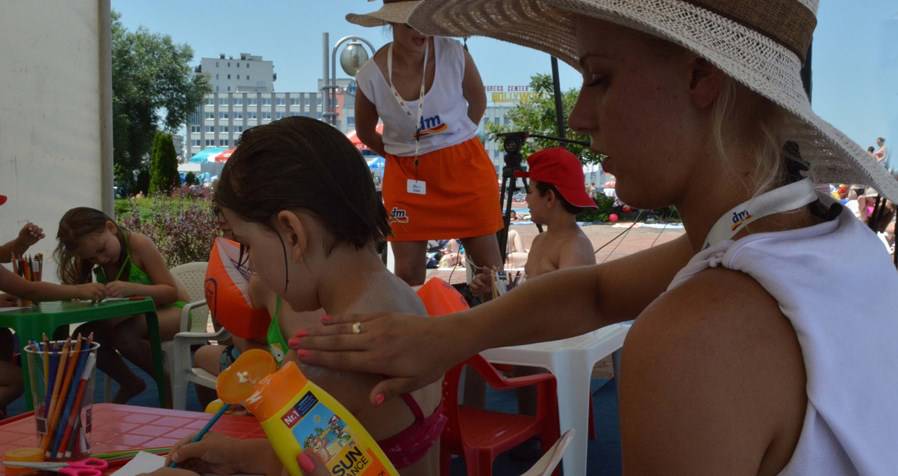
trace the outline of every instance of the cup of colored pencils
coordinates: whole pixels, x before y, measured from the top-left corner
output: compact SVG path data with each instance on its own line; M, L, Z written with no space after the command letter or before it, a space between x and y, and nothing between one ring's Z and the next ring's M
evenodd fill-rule
M29 372L39 445L44 453L44 460L51 461L79 459L88 456L90 451L89 436L91 425L91 412L98 343L93 341L93 336L83 337L79 335L65 340L49 341L45 335L40 342L31 341L24 349Z
M39 253L33 256L28 255L20 256L12 255L11 259L13 270L18 276L29 281L37 282L41 281L43 268L43 255ZM30 300L20 299L19 306L26 307L33 305Z

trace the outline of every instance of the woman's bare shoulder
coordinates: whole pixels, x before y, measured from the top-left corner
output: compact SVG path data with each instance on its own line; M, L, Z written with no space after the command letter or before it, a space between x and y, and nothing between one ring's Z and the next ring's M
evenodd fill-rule
M782 313L775 299L747 274L724 269L710 269L698 274L678 288L664 293L640 315L629 334L624 348L621 392L622 436L632 449L655 452L660 456L654 460L632 462L643 472L652 473L655 468L644 466L654 464L675 466L686 461L701 461L705 468L722 470L735 461L747 468L780 467L787 461L799 435L806 405L804 364L794 330ZM665 441L684 439L675 452L656 448ZM696 468L681 467L676 469L688 472ZM653 396L646 389L662 392ZM661 404L656 403L659 396L665 401Z

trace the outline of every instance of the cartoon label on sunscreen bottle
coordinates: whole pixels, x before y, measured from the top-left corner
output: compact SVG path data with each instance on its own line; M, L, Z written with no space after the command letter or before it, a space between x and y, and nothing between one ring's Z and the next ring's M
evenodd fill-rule
M320 461L324 463L332 476L366 476L399 475L378 445L352 414L328 393L307 379L293 362L288 362L279 370L275 371L274 359L269 353L255 349L241 354L237 361L219 376L217 388L221 399L226 402L242 403L259 421L277 455L291 476L302 476L301 471L296 461L297 456L307 449L313 450Z

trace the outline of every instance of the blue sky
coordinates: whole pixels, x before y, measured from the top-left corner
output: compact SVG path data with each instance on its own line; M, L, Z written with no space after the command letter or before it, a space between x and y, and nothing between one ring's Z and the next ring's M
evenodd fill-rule
M361 0L271 0L259 1L237 0L112 0L113 9L121 13L124 25L131 30L143 25L152 31L170 35L175 42L191 44L197 64L200 57L214 57L221 53L232 56L245 52L261 55L273 61L278 78L274 88L279 91L312 91L322 74L322 31L330 32L331 45L344 35L361 35L377 47L389 41L388 32L381 28L361 28L346 22L343 16L349 12L365 12L379 7L380 3ZM898 3L893 0L821 0L813 54L814 110L864 147L872 144L877 136L891 137L890 144L898 143L898 47ZM545 54L494 40L474 38L467 43L487 85L526 85L531 74L550 71L549 59ZM562 88L579 87L580 76L570 67L561 65Z

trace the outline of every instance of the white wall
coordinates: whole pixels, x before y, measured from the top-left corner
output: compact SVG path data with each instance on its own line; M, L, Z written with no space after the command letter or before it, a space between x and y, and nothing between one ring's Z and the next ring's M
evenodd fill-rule
M102 130L103 121L109 116L102 112L100 57L104 57L100 39L109 37L100 29L103 8L108 6L108 0L4 0L0 17L0 96L0 192L10 198L0 209L0 241L5 242L13 238L27 220L44 227L47 237L31 250L49 255L54 247L58 220L67 209L76 206L102 207L103 162L105 134ZM55 281L55 265L44 274Z

